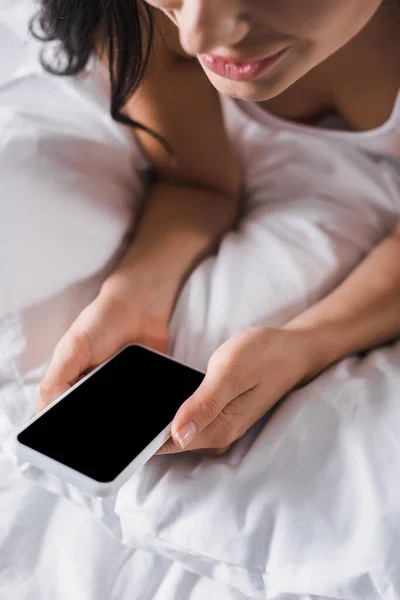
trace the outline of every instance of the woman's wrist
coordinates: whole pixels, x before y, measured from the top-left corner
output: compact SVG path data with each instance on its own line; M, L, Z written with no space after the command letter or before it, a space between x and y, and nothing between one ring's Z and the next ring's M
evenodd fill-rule
M339 323L335 324L304 321L300 318L296 318L287 324L283 329L295 332L299 336L300 344L299 352L303 353L301 359L304 365L304 373L303 382L308 381L342 358L347 355L346 350L346 335Z
M143 264L136 267L126 268L117 268L104 282L100 291L100 296L104 298L120 304L126 312L144 312L167 324L171 316L178 291L178 287L171 278L147 268Z

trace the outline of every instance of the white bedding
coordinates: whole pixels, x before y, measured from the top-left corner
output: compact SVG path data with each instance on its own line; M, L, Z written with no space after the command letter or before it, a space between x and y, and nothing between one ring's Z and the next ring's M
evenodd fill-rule
M146 164L129 133L112 122L107 112L107 84L101 71L75 81L43 75L37 63L37 43L24 41L29 6L24 0L0 0L0 364L0 600L125 600L130 599L183 600L265 598L272 600L393 600L400 597L398 546L400 542L399 476L400 472L400 430L399 384L400 344L379 350L362 359L352 358L333 368L308 387L292 395L267 423L260 423L224 457L212 460L190 455L155 458L107 503L86 497L30 468L19 471L3 442L32 412L39 382L57 339L91 298L117 258L141 197L141 171ZM275 131L268 137L229 103L224 103L227 126L243 163L247 195L246 214L240 229L226 236L217 257L210 258L196 270L183 290L172 324L172 354L203 369L213 348L233 333L258 322L278 326L332 288L391 227L400 212L399 166L338 145L328 148L320 139Z

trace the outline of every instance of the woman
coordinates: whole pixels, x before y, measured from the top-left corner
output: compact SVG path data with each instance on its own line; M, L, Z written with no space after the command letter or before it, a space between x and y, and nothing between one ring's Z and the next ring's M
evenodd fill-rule
M390 119L400 88L400 3L396 0L187 0L119 0L113 3L81 0L42 0L41 25L50 38L59 39L69 59L68 74L81 71L95 50L109 65L112 89L112 113L115 118L136 123L138 138L153 161L154 176L146 209L139 224L134 243L115 272L107 279L94 302L82 313L58 345L42 385L39 409L65 391L89 368L106 359L126 342L139 341L162 350L167 349L168 321L184 278L236 220L241 176L225 130L216 92L258 104L262 109L287 120L318 126L324 116L334 113L349 130L380 132L369 137L370 150L390 156L400 156L400 116ZM275 404L283 395L341 358L393 340L400 334L400 227L393 223L393 231L335 291L279 330L261 327L248 330L227 341L211 357L204 383L181 407L172 424L172 439L162 448L162 452L203 449L225 450Z

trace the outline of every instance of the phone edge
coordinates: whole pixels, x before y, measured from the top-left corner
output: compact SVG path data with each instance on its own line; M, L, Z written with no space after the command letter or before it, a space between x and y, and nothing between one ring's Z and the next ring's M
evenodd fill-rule
M204 375L203 372L185 363L142 344L127 344L77 382L45 408L17 430L13 435L16 453L19 459L29 461L29 455L34 457L36 465L43 470L55 475L58 479L63 480L93 495L101 497L112 494L128 481L131 476L143 466L170 437L171 422L131 461L127 467L120 472L115 479L110 482L100 482L76 470L21 443L18 439L19 435L39 418L61 401L125 350L130 347L140 347L174 362L187 367ZM58 475L59 470L63 472L62 476Z

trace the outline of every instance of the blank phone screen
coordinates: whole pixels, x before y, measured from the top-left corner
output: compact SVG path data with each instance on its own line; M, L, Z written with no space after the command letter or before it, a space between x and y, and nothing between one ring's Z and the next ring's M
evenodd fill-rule
M199 386L205 374L139 346L131 346L125 349L20 433L18 437L19 442L80 472L100 482L112 482L132 461L172 420L178 408Z

